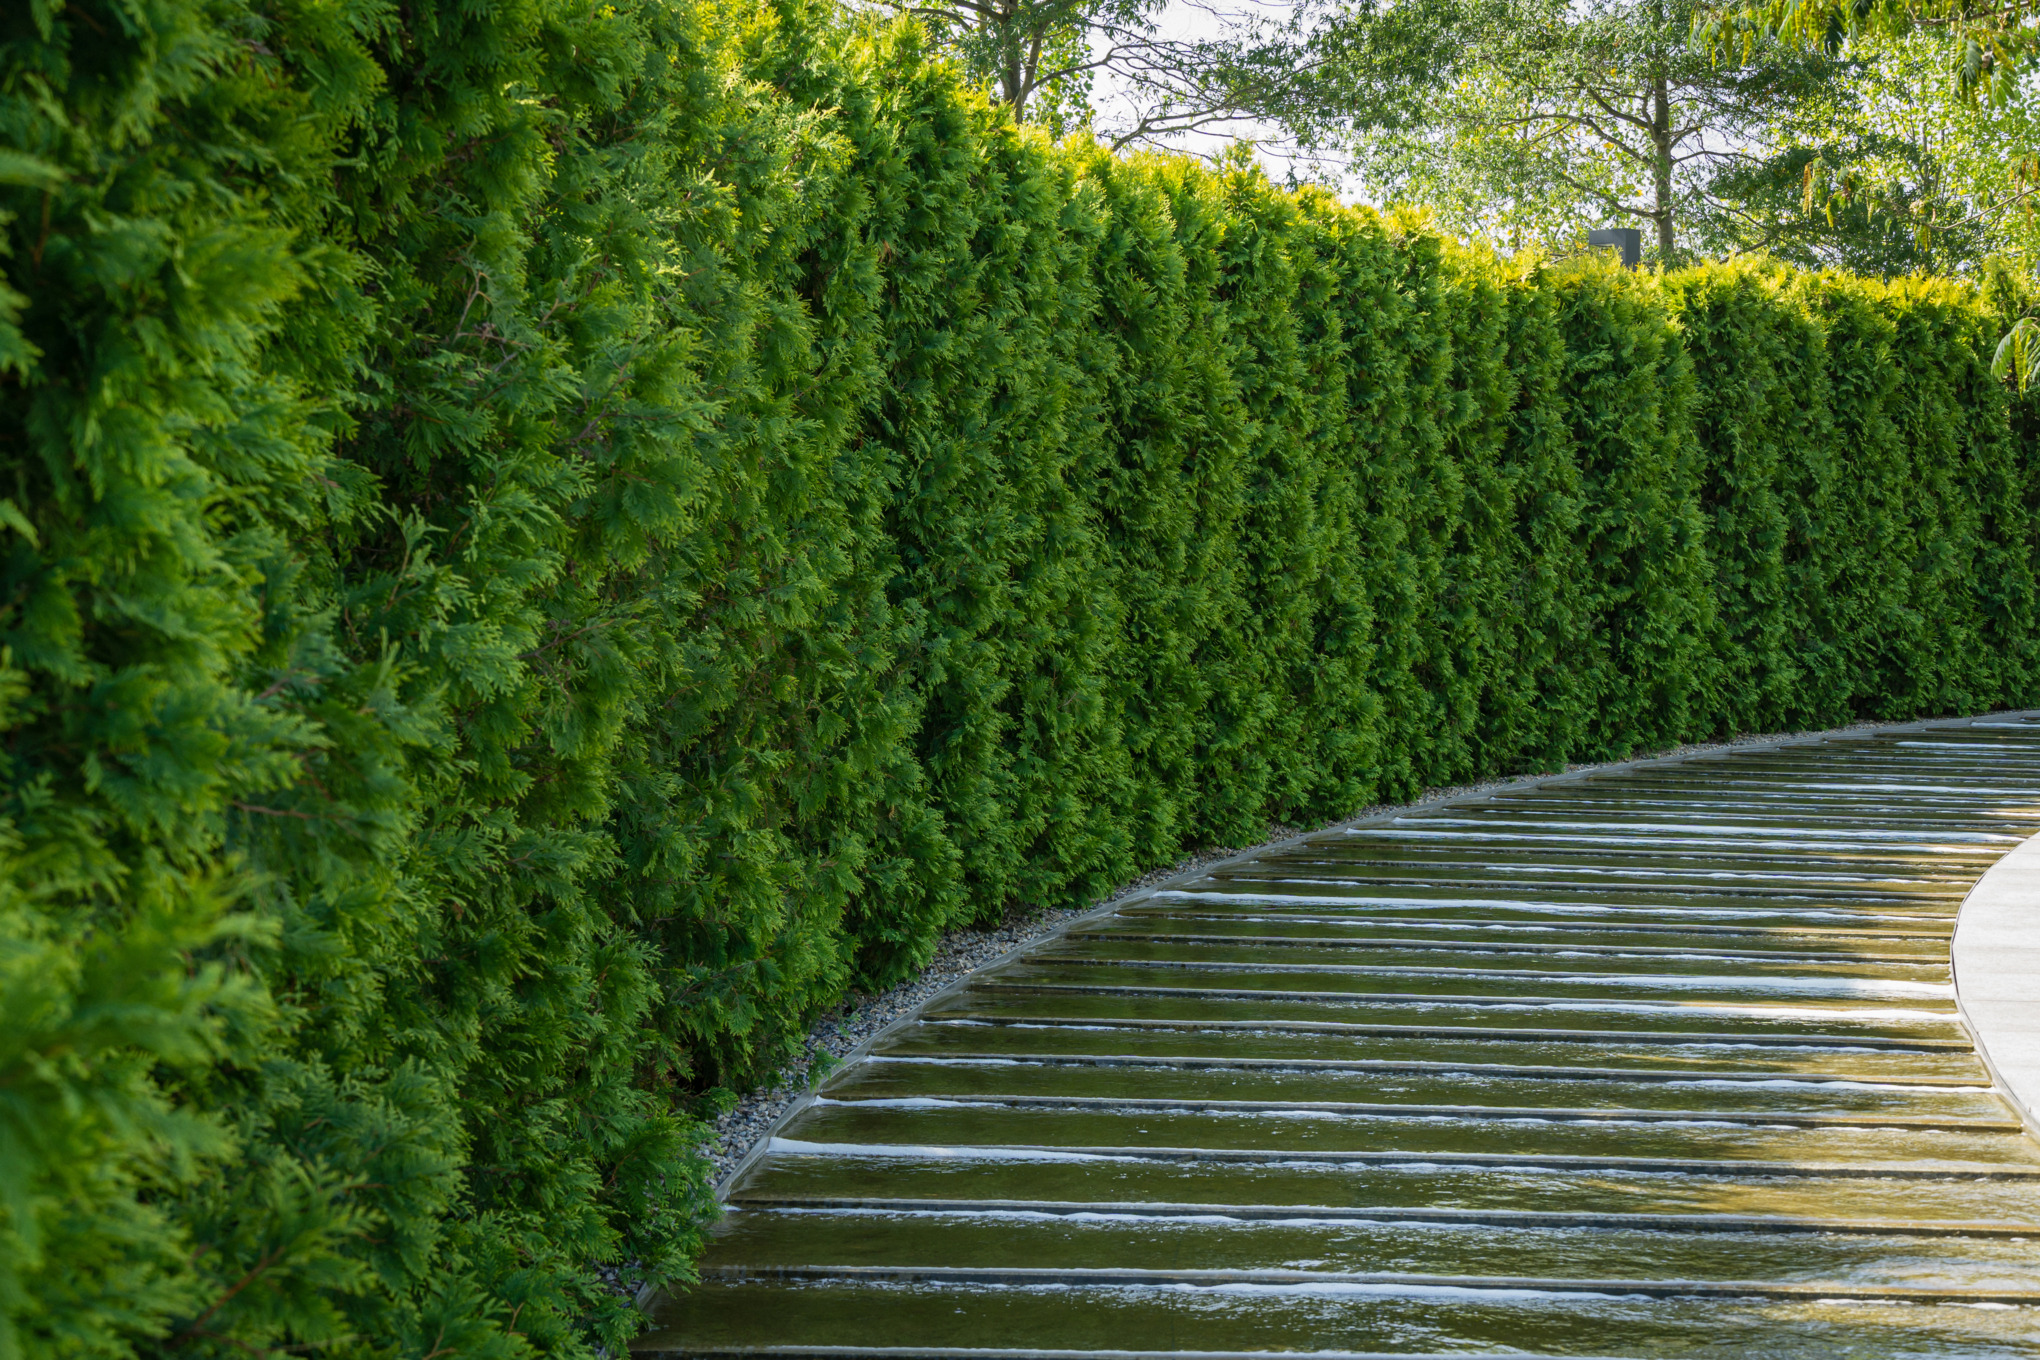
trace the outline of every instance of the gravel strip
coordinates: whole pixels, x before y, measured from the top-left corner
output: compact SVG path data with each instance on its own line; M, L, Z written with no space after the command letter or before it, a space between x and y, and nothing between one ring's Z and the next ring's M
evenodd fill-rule
M1044 937L1068 921L1177 874L1242 852L1235 848L1213 848L1146 874L1090 905L1078 908L1040 908L1016 912L995 926L962 926L944 935L929 966L915 978L875 997L855 993L816 1020L805 1041L803 1055L759 1088L742 1097L732 1109L715 1122L713 1136L700 1150L713 1164L718 1185L810 1085L828 1074L844 1056L894 1021L911 1013L942 988L1022 945ZM1294 830L1270 826L1269 841L1296 834Z
M775 1122L814 1082L826 1077L849 1052L896 1020L910 1014L938 990L1018 947L1047 936L1068 921L1172 877L1309 832L1403 809L1419 809L1455 798L1481 794L1550 777L1536 774L1505 777L1432 791L1408 804L1377 804L1313 827L1267 826L1263 840L1252 846L1205 848L1167 867L1154 869L1086 907L1022 910L991 927L965 926L946 933L924 973L877 996L855 994L817 1019L805 1041L804 1054L714 1122L712 1136L699 1150L714 1166L717 1186L771 1130ZM1828 731L1744 735L1720 742L1686 744L1632 759L1686 755L1800 738L1862 734L1910 722L1866 722ZM1567 774L1627 763L1610 761L1566 766Z

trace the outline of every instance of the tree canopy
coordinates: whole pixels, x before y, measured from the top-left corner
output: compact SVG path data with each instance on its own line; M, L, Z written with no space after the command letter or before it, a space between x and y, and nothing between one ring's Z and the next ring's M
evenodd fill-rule
M1854 43L1904 37L1921 32L1942 35L1945 69L1965 96L1985 92L1998 102L2018 94L2021 77L2040 50L2039 7L2027 0L1750 0L1715 7L1698 27L1699 38L1716 53L1747 52L1765 41L1780 40L1805 48L1834 52Z
M1181 14L1167 15L1168 0L887 0L886 8L919 18L958 59L967 76L1022 121L1045 125L1058 135L1085 127L1114 147L1163 141L1175 135L1242 118L1296 116L1302 108L1325 102L1305 92L1327 63L1312 50L1303 14L1285 7L1264 7L1247 0L1243 10L1197 7L1202 23L1186 25ZM1110 88L1112 109L1101 117L1093 98L1101 81Z
M1460 39L1434 74L1435 91L1419 116L1393 128L1357 127L1354 159L1363 184L1376 196L1433 204L1450 226L1512 242L1560 237L1589 223L1643 226L1657 258L1670 262L1689 252L1720 211L1714 184L1727 169L1750 163L1767 130L1787 109L1820 95L1839 74L1828 57L1767 45L1735 63L1720 62L1690 42L1696 0L1491 0L1450 15Z
M1881 275L1975 271L1990 262L2026 268L2036 256L2030 210L2040 179L2032 92L2011 75L2025 56L2018 24L1985 33L1995 14L1949 6L1727 8L1699 0L1303 0L1227 10L1156 0L884 0L885 7L917 15L975 83L1024 120L1062 134L1086 128L1110 146L1180 143L1183 134L1250 124L1277 134L1307 169L1371 202L1420 205L1458 235L1567 252L1595 225L1641 226L1655 261L1765 254ZM1964 45L1950 80L1948 33Z

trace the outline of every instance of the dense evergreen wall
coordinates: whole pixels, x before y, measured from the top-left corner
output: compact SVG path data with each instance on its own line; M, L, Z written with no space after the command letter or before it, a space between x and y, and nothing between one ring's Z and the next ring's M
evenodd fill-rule
M1651 279L1592 262L1508 264L1242 169L1108 154L1015 130L899 28L858 32L822 10L625 1L31 0L0 11L0 760L0 1357L297 1352L428 1357L613 1352L635 1324L627 1284L683 1277L706 1206L695 1117L775 1064L819 1007L914 970L946 924L1090 896L1178 853L1474 776L1644 750L1685 738L2032 703L2036 685L2034 426L1985 372L1996 311L1963 287L1716 265Z

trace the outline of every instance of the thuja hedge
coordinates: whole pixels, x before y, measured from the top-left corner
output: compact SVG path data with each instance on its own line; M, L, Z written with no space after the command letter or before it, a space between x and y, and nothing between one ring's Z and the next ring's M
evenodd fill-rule
M2034 420L1985 371L2001 307L1953 283L1799 274L1756 262L1638 278L1602 262L1506 262L1246 169L1048 144L969 93L916 35L811 6L560 0L29 0L0 12L0 728L0 1357L299 1352L430 1357L614 1352L634 1328L633 1287L684 1278L707 1211L699 1118L780 1062L820 1008L913 971L946 925L1074 901L1179 853L1474 776L1646 750L1685 738L2031 703L2036 685Z

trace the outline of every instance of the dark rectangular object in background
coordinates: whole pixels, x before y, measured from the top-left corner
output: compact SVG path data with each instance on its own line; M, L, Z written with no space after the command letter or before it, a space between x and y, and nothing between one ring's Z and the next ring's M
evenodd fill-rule
M1633 228L1590 229L1587 240L1589 247L1615 247L1620 250L1622 261L1626 268L1635 269L1639 267L1641 254L1641 234L1639 229Z

